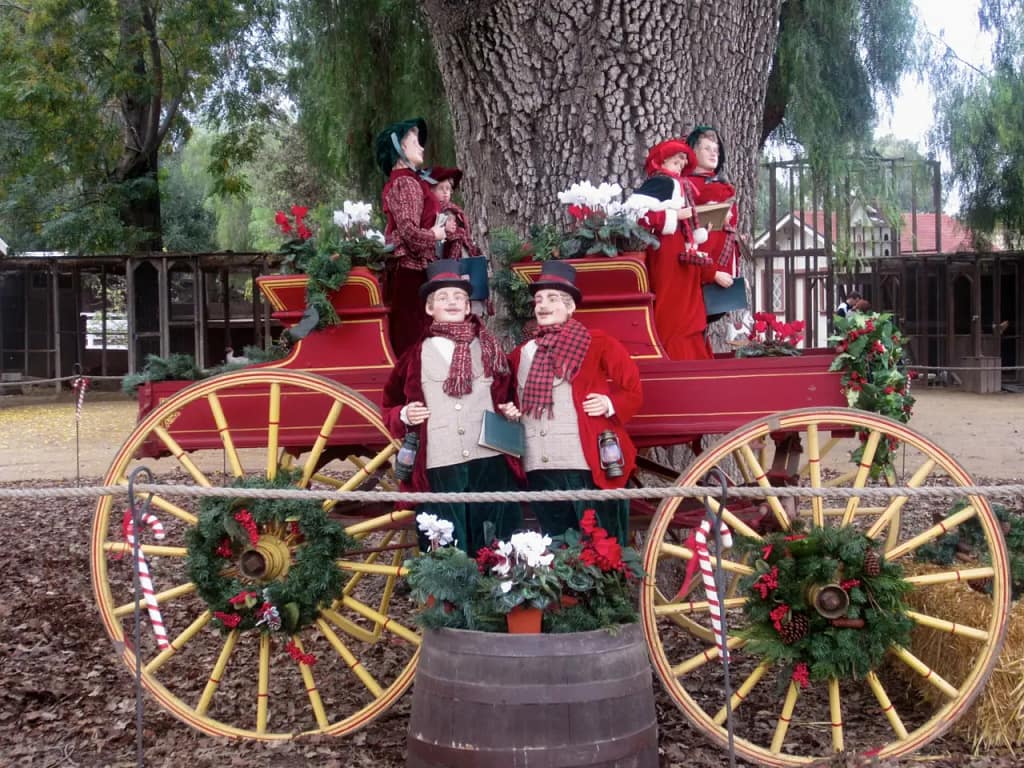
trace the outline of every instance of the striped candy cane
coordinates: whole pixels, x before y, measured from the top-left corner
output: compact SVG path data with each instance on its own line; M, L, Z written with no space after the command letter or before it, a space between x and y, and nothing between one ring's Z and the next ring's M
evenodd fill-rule
M155 597L155 592L147 561L140 548L137 561L140 584L144 597L147 609L158 647L162 650L167 649L170 645L160 609ZM151 513L146 512L141 515L140 521L151 529L156 539L161 541L165 536L165 531L161 522ZM129 546L134 548L135 542L135 534L131 509L126 509L123 517L122 526L124 537Z
M728 652L722 630L722 607L718 594L712 562L707 542L711 529L711 521L704 519L698 529L693 531L687 544L693 547L696 556L688 564L683 586L676 598L677 600L689 591L695 568L699 567L709 607L709 612L716 643L724 660L727 656ZM723 521L720 526L722 549L731 547L733 543L731 533L727 525Z

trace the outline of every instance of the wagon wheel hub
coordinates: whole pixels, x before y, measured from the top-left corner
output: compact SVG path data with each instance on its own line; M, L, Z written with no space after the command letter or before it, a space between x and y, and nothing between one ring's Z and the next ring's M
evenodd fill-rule
M264 534L259 539L255 547L243 551L239 557L238 566L240 573L246 578L263 583L283 579L288 573L291 563L291 553L287 544L276 536Z

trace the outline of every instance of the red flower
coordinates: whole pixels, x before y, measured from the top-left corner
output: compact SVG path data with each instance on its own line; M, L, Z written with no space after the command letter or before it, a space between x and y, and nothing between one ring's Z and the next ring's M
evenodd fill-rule
M760 594L762 599L766 599L770 591L778 587L778 568L774 566L769 572L765 573L753 584L753 588L757 590Z
M865 330L869 332L875 331L875 327L873 321L874 320L868 319L865 325Z
M304 219L308 212L308 207L293 205L291 208L291 212L295 218L297 224L301 224L302 219Z
M485 573L494 566L503 564L508 559L491 548L485 547L481 547L478 551L476 559L478 569L481 573Z
M573 204L568 207L568 212L575 220L580 221L590 216L593 212L589 207Z
M290 234L292 230L292 226L287 214L281 211L277 211L275 218L275 222L284 234Z
M217 611L213 615L222 622L226 628L234 628L238 626L242 618L239 614L234 614Z
M254 598L258 596L256 592L244 590L228 600L232 605L236 605L244 604L250 597Z
M770 617L777 632L782 632L782 619L784 619L790 610L788 605L783 604L770 611Z
M799 662L794 667L791 677L792 681L800 685L801 688L806 688L810 683L808 666L803 662Z
M895 388L891 386L887 386L884 391L885 394L890 395L888 394L892 394L895 392Z
M308 666L311 666L316 663L316 658L314 654L301 651L294 641L289 641L286 646L286 650L293 659Z
M247 510L243 509L234 515L234 519L239 522L246 532L251 545L255 546L258 542L259 538L259 534L258 529L250 514Z
M757 320L754 325L754 331L757 333L764 333L768 327L766 322L762 320Z
M881 341L876 340L872 345L872 350L878 353L883 353L887 350L884 345Z
M596 513L594 509L586 509L580 521L580 531L586 536L591 536L598 527Z
M620 546L615 537L605 537L594 541L594 548L598 556L598 567L605 571L619 570L622 566L622 551Z
M311 238L313 233L301 220L298 220L297 227L297 231L298 237L302 240L307 240Z

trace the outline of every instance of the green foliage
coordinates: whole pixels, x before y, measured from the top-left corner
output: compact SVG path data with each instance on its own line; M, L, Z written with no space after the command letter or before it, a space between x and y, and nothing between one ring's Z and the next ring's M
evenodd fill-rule
M528 288L528 282L512 270L512 265L525 261L532 257L537 260L547 260L557 248L560 238L552 226L532 230L538 235L536 250L528 243L519 238L511 228L498 228L491 233L490 246L491 257L494 269L491 281L491 288L505 308L505 314L499 318L504 333L511 336L517 343L523 339L525 325L534 319L533 308L533 298Z
M199 369L193 356L186 354L173 354L165 358L151 354L146 356L144 367L140 373L126 375L122 381L122 391L133 398L136 394L138 387L146 383L171 380L192 381L243 368L251 364L269 362L286 357L287 349L275 344L266 349L252 345L245 345L242 356L250 362L246 363L229 363L209 369Z
M658 238L639 225L634 219L622 214L606 215L601 210L595 210L579 220L575 229L566 235L561 245L559 258L573 258L602 255L612 257L623 251L639 251L659 244Z
M776 49L768 85L762 138L774 132L777 138L800 143L818 171L825 169L856 145L864 145L871 136L876 116L876 104L896 95L901 77L915 61L914 36L917 21L912 0L787 0L782 4Z
M424 606L417 616L417 623L427 629L447 628L468 629L480 631L505 631L505 615L495 611L489 601L480 599L491 591L493 581L482 576L476 562L457 547L442 547L406 561L407 581L411 588L411 597Z
M280 631L290 634L313 623L322 609L341 596L345 577L336 563L337 559L357 546L339 523L329 518L318 500L244 498L246 488L290 488L299 474L280 471L276 479L246 478L235 482L240 498L205 498L201 501L198 524L188 532L186 568L199 596L205 601L221 627L232 627L236 620L239 631L257 628L265 632L274 628L264 623L259 625L261 607L268 603L278 610L281 620ZM248 579L227 567L253 545L244 523L238 516L247 512L261 535L270 535L288 543L292 551L292 563L285 576L266 583ZM241 593L250 593L242 602L231 603Z
M974 516L943 535L919 548L916 553L916 560L924 562L930 562L945 566L952 565L962 557L976 561L989 562L988 550L979 518ZM993 504L992 509L1001 525L1008 552L1012 598L1017 601L1024 593L1024 518L1019 514L1013 514L1003 505ZM941 519L946 519L970 506L970 501L965 499L956 503Z
M277 113L278 93L277 58L281 48L276 29L278 5L257 0L233 3L222 0L183 0L160 4L147 0L114 4L63 0L41 0L0 9L0 184L0 229L26 234L32 246L83 252L126 252L159 242L158 156L165 142L180 142L189 136L188 116L223 126L228 136L249 138L234 144L252 147L263 126ZM222 153L216 166L219 178L231 175L231 153Z
M855 527L814 528L804 535L794 531L772 533L759 542L748 542L748 549L756 557L754 574L741 579L740 590L749 598L744 608L749 622L741 634L747 641L745 649L783 667L806 663L812 680L835 678L860 680L877 667L892 644L906 645L913 623L905 616L906 607L904 596L911 586L903 579L902 568L880 559L880 574L873 576L865 572L865 558L874 548L874 542ZM811 587L839 584L850 600L844 618L865 621L862 628L836 626L815 610L810 597ZM808 631L793 642L785 642L782 629L797 616L807 620ZM789 607L785 615L772 616L785 607Z
M289 76L292 93L299 110L299 126L308 146L311 164L326 176L343 180L347 188L365 200L378 196L384 179L373 158L373 138L390 122L423 115L429 127L427 154L433 164L453 164L455 158L453 135L442 82L430 35L417 0L363 0L340 3L323 0L307 0L292 4L291 25L293 66Z
M830 367L830 371L842 371L841 385L851 407L880 414L904 423L909 421L915 400L910 393L910 375L905 366L904 339L889 313L848 312L846 317L834 317L836 334L829 338L829 343L834 345L837 355ZM871 466L871 477L876 478L884 474L888 480L895 482L893 463L897 441L884 439L879 441ZM853 454L853 461L860 462L865 447L861 446ZM866 439L866 432L861 432L861 440Z
M164 247L171 252L209 252L216 249L217 219L213 212L204 207L205 189L205 178L186 171L184 152L176 152L164 164L160 174L161 218Z
M981 71L965 66L952 50L944 47L934 56L930 79L936 93L935 124L930 140L933 148L948 151L951 167L947 182L961 191L961 217L972 232L992 238L1001 234L1008 248L1024 247L1024 109L1024 6L1004 0L983 0L980 14L984 26L996 36L990 68Z

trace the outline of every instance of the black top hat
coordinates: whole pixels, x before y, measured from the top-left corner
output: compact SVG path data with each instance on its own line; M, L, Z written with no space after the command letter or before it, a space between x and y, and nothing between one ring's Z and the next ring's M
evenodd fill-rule
M459 168L454 167L434 166L427 173L424 177L424 180L433 185L449 179L452 184L452 188L455 189L459 187L463 173Z
M427 281L419 289L420 298L424 300L436 290L447 287L456 287L464 290L469 295L472 289L469 276L464 273L458 260L450 259L441 259L428 264L426 269Z
M546 289L560 290L570 294L578 305L582 302L582 295L576 285L576 270L572 265L564 261L551 260L544 262L539 276L529 285L530 292L535 295L539 290Z
M428 132L426 123L423 118L413 118L393 123L379 133L375 141L375 156L378 164L385 176L390 174L394 165L401 157L400 145L405 136L416 127L420 146L427 147Z

